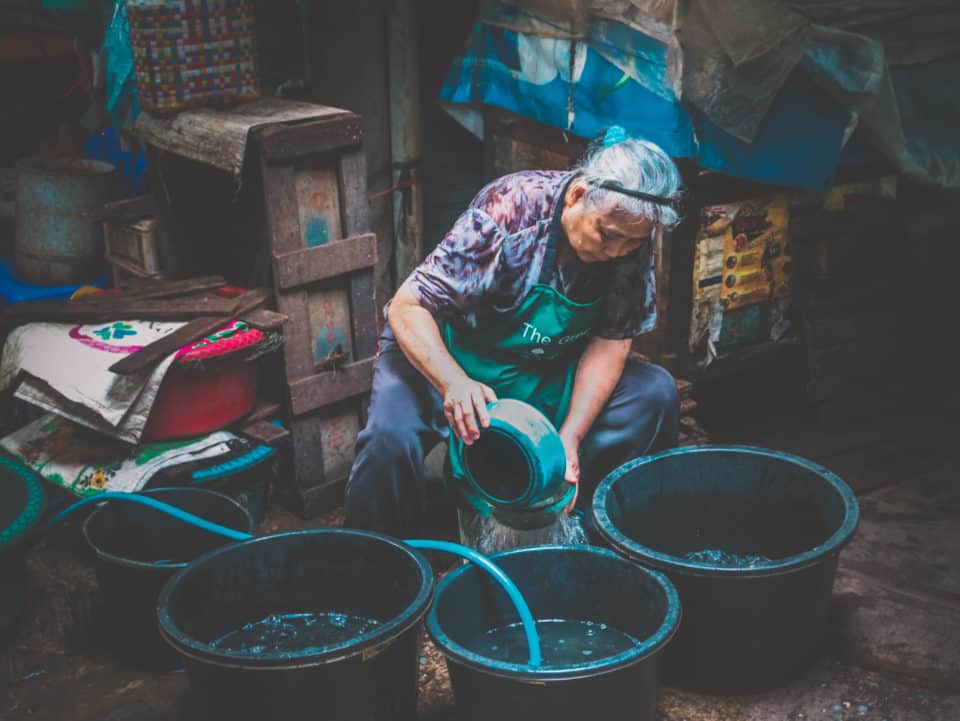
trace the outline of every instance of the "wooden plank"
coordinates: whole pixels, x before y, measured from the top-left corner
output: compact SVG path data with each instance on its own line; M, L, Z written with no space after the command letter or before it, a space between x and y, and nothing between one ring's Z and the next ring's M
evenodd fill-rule
M375 282L373 269L353 274L350 280L350 299L351 319L353 334L353 358L361 358L375 355L377 350L378 326L378 319L377 306L375 299Z
M355 440L360 428L355 412L331 415L315 413L293 419L291 423L293 468L292 481L293 501L300 506L300 513L307 518L342 505L344 488L355 457ZM281 487L280 492L288 490Z
M100 208L88 211L82 214L83 217L94 222L110 221L117 223L124 223L150 216L156 216L159 212L159 208L154 196L148 194L131 198L106 203Z
M343 217L343 232L349 236L358 235L369 232L370 228L369 211L369 204L366 196L367 192L367 172L365 156L361 148L341 155L338 167L338 179Z
M295 175L292 166L268 165L261 146L260 159L267 227L267 233L271 256L294 252L303 248L296 194ZM281 292L274 275L274 286L277 293L277 309L288 318L283 324L284 340L283 358L287 379L297 379L312 372L314 364L311 340L309 333L307 291Z
M315 484L302 489L302 493L297 500L303 518L311 518L338 508L343 505L347 478L341 478Z
M261 166L268 239L272 254L280 254L294 251L303 247L296 196L295 173L292 166L282 166L268 165L261 156Z
M269 162L299 159L306 155L315 154L359 144L362 136L362 118L354 113L344 113L338 115L317 120L287 125L276 125L262 129L259 133L262 151Z
M217 275L174 281L153 283L136 289L124 291L120 293L107 293L82 297L70 302L103 305L121 305L133 300L156 299L188 294L217 289L226 285L225 278Z
M277 296L278 310L288 318L283 325L284 342L283 353L285 373L288 381L312 374L315 366L313 344L309 320L308 295L306 291L284 292Z
M104 254L104 257L112 267L114 274L114 286L121 287L142 289L147 287L151 281L162 280L162 273L158 271L150 272L146 271L141 267L122 258L113 256L109 252ZM127 281L130 278L135 278L141 285L134 285Z
M340 472L339 477L326 475L324 464L324 455L317 452L323 443L336 439L337 435L328 420L318 413L293 419L291 426L292 433L291 454L293 462L293 472L289 475L290 482L278 485L277 489L306 519L337 507L343 503L343 493L350 470ZM348 459L352 465L352 457L343 452L326 459L333 472L346 467ZM339 434L346 442L349 438L348 434Z
M91 303L48 301L34 301L16 304L5 309L0 317L3 321L11 323L42 322L69 322L92 323L129 319L146 320L185 320L201 315L226 317L234 313L234 300L223 298L209 298L189 299L167 300L138 300L111 306L103 306Z
M369 357L333 370L320 373L288 383L292 413L298 416L313 410L368 392L372 383L373 366L375 358Z
M240 421L240 425L250 425L258 421L273 418L280 415L283 411L281 404L273 402L265 402L261 401L254 409L254 410Z
M146 346L142 349L121 359L110 367L110 371L119 374L130 374L151 366L175 351L221 328L225 322L224 318L205 316L195 319L172 333ZM268 289L256 289L248 292L231 302L233 306L230 317L240 316L266 302L272 294Z
M349 300L344 283L340 282L337 287L310 292L307 297L308 329L313 365L311 373L319 370L315 367L335 355L352 358L352 341Z
M322 455L318 450L322 441L322 418L318 413L291 419L293 473L292 476L293 486L299 501L303 503L305 496L309 489L322 483L327 480L324 474Z
M288 441L291 434L287 429L273 424L265 420L259 420L243 428L240 432L243 436L261 444L273 447L277 446Z
M258 99L233 105L228 108L204 107L190 109L171 115L160 115L144 112L138 116L133 130L145 143L174 155L227 171L239 177L250 140L269 126L297 123L343 116L348 112L338 108L274 97L262 97Z
M288 320L288 316L263 308L258 308L241 316L240 320L246 323L253 328L263 331L267 331L280 330L284 322Z
M588 142L584 139L554 127L548 126L525 117L497 108L489 108L485 115L484 122L489 129L489 136L492 140L488 145L495 145L507 139L520 142L534 147L537 152L546 152L554 156L566 159L563 164L555 169L566 169L578 158L582 156L587 148ZM541 166L527 166L516 170L529 169L549 169ZM495 153L497 148L490 148L491 152Z
M350 307L353 341L353 358L363 358L375 355L379 326L378 319L374 269L354 273L350 278ZM349 236L369 232L369 208L366 199L366 162L362 150L344 153L338 168L340 188L344 217L344 231Z
M325 244L343 237L341 217L340 196L335 165L331 163L315 167L297 168L294 175L296 195L302 239L300 247L309 248Z
M275 282L279 291L298 287L374 266L377 260L376 237L372 234L351 237L326 244L274 256L274 268Z
M327 481L344 480L349 476L355 457L355 444L359 429L356 410L345 413L322 418L319 423L320 437L320 446L322 457L324 476Z

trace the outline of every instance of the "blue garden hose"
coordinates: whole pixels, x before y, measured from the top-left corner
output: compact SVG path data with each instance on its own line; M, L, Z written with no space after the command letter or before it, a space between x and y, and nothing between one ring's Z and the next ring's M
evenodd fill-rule
M528 644L528 663L530 667L539 667L542 663L540 643L535 620L526 602L518 588L502 569L483 555L468 547L460 544L437 540L428 540L412 539L403 542L414 548L439 551L459 556L471 562L489 574L495 581L499 583L514 605L520 617Z
M53 517L47 524L48 528L52 527L68 516L81 508L91 504L99 503L105 500L116 500L129 501L148 506L173 516L204 530L221 535L236 541L241 541L253 538L251 534L239 531L208 521L203 518L166 503L161 502L143 495L118 492L105 492L94 496L88 497L73 504Z
M452 554L468 560L490 575L503 589L516 608L523 626L528 645L529 665L538 668L542 663L541 648L535 620L525 600L517 587L501 568L476 551L460 544L437 540L412 539L403 542L414 548L432 550ZM115 492L105 492L78 501L56 515L47 523L47 528L52 527L71 514L88 505L108 500L118 500L138 503L168 514L209 532L219 534L236 542L251 539L253 535L217 524L172 505L139 494Z

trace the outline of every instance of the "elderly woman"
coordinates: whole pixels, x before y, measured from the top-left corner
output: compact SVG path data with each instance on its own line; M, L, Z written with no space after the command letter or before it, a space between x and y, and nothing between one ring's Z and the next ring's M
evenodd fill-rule
M624 461L676 445L679 406L674 379L662 368L629 357L632 338L655 327L653 235L678 221L679 172L669 157L653 143L627 138L621 128L611 128L576 169L566 172L525 171L504 176L483 188L436 248L406 280L390 302L375 368L368 423L358 438L357 455L346 489L346 525L398 535L413 531L424 506L424 453L452 432L469 446L489 422L486 404L499 398L517 398L540 408L557 426L566 451L566 481L584 486L578 503L585 504L602 476Z

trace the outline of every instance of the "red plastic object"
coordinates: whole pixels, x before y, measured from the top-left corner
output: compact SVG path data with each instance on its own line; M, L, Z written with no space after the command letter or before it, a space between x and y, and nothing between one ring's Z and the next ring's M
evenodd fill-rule
M246 329L212 342L201 341L182 348L167 373L158 392L142 437L143 442L179 439L206 434L222 428L242 418L254 409L257 399L257 364L241 359L232 360L225 357L263 341L263 333L255 329ZM218 359L208 367L194 363L214 357Z
M257 404L257 364L248 361L220 365L212 370L185 369L176 363L172 365L162 383L142 437L143 441L171 440L206 434L227 426L250 413Z

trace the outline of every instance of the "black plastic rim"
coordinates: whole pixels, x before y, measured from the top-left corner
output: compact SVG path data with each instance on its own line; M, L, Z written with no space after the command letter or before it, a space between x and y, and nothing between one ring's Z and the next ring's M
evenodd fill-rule
M631 461L609 473L597 487L592 506L596 527L605 540L632 561L665 571L697 576L737 578L758 578L792 573L821 563L824 558L836 553L852 538L859 521L859 507L855 494L845 482L828 469L803 458L778 451L743 445L707 445L674 449ZM639 543L618 529L606 512L607 499L616 483L625 475L635 469L670 456L718 452L737 453L763 456L799 466L823 478L844 501L845 513L843 522L826 541L804 552L751 568L723 567L688 561L680 557L664 553Z
M251 670L286 670L324 665L362 654L364 658L375 656L421 620L431 601L433 589L433 573L431 565L424 555L394 538L373 532L342 529L315 529L275 534L236 543L208 552L174 575L165 583L158 599L158 619L161 636L183 656L223 667ZM388 544L414 561L420 573L421 589L411 603L392 619L367 632L342 643L328 646L321 651L296 652L254 655L215 649L208 644L189 637L174 621L169 614L170 601L184 577L197 569L217 562L220 556L237 552L253 544L278 543L289 537L302 536L344 535L346 534Z
M85 518L82 527L83 535L89 547L94 551L98 558L109 563L146 572L157 572L168 573L172 569L181 569L187 566L189 562L169 563L158 563L141 561L124 557L104 551L92 540L88 526L92 523L95 516L111 503L111 499L107 499L101 504L97 504L93 511ZM143 493L161 500L163 495L170 491L185 491L189 493L204 494L217 497L235 507L244 517L246 521L244 527L239 527L235 524L226 524L235 530L252 534L254 526L252 517L247 509L232 497L222 493L208 489L184 486L152 489ZM225 543L230 544L229 540L225 538Z
M490 555L489 559L495 563L500 559L514 555L553 552L586 553L603 556L624 563L654 579L665 596L667 609L663 619L656 631L631 649L620 654L581 664L532 668L525 664L506 663L482 656L455 641L442 629L437 616L437 603L433 604L427 616L426 627L431 638L446 656L465 666L486 674L530 683L571 680L596 676L621 670L651 657L669 643L679 627L681 616L681 606L678 593L667 577L657 571L634 564L612 551L594 546L541 545L518 548ZM469 565L464 565L444 577L437 586L436 595L438 599L457 577L469 572L482 572Z

